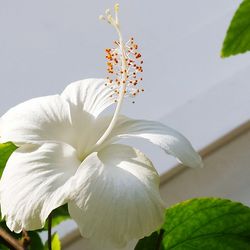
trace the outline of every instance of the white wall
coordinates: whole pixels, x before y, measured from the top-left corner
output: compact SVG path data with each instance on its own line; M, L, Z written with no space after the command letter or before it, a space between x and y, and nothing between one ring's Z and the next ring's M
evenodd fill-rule
M121 18L122 28L126 39L133 35L139 45L145 60L143 79L144 94L136 100L136 104L132 105L130 100L123 110L124 114L151 119L158 119L179 106L191 100L195 97L241 69L250 63L250 55L242 56L225 60L220 59L220 50L227 27L234 12L241 0L202 0L161 0L153 1L137 0L120 0ZM45 0L41 1L23 0L21 1L1 1L0 16L0 28L1 32L0 41L0 115L14 105L31 98L38 96L59 93L72 81L92 77L106 77L106 70L104 48L112 46L112 42L117 36L112 28L98 20L98 16L108 7L112 8L115 1L111 0L93 0L89 1L83 0Z
M202 169L186 169L175 177L166 182L161 188L162 195L169 206L170 205L192 197L209 196L215 196L227 198L242 202L247 205L250 205L250 129L248 132L240 136L204 159L205 167Z

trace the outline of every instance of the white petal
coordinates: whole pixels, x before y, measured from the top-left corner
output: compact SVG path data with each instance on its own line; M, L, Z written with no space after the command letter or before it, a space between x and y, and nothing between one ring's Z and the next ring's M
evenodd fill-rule
M13 141L17 146L27 143L32 143L51 142L55 141L64 142L72 146L77 149L78 158L81 158L85 156L87 151L92 147L101 136L99 127L96 127L95 119L91 114L76 107L73 111L71 105L60 96L56 95L54 96L35 98L20 104L10 110L0 118L0 141L2 142Z
M178 161L189 167L201 167L203 166L201 158L197 152L193 148L189 141L181 134L175 130L165 125L155 121L139 120L135 120L122 116L121 116L111 134L108 140L116 140L120 138L139 137L147 140L159 146L167 153L176 157ZM103 118L103 121L100 120L101 123L105 123ZM110 118L106 118L106 120L110 120Z
M0 126L0 130L1 142L11 141L18 145L25 143L32 142L51 140L60 141L71 142L72 136L69 131L71 126L70 116L70 112L68 104L58 95L36 98L35 98L20 104L11 109L5 114L1 117Z
M69 84L60 96L67 101L70 107L71 121L74 132L73 145L77 149L79 158L83 159L89 151L102 135L105 126L96 123L96 117L106 108L115 101L110 97L112 91L105 85L106 81L105 79L87 79L79 81Z
M67 143L76 148L79 158L83 158L101 136L100 127L96 127L95 117L104 109L114 102L110 96L111 90L105 86L105 80L101 79L87 79L70 84L61 95L49 96L45 97L35 98L20 104L10 110L0 118L0 142L12 141L17 145L21 145L27 143L32 143L52 141L59 141Z
M164 206L159 193L159 177L151 162L139 151L128 146L115 144L108 146L99 152L95 152L88 156L81 165L76 174L74 183L75 191L71 202L69 202L69 211L72 217L78 224L81 234L85 237L90 239L93 244L98 243L100 250L103 247L122 247L128 242L133 239L139 239L159 228L163 222L164 210Z
M83 111L87 112L96 117L106 108L111 105L115 101L110 97L112 90L104 85L108 82L104 79L86 79L69 84L63 92L61 96L68 101L71 106L73 112L81 113Z
M66 144L46 143L41 146L33 145L26 145L22 146L13 153L8 161L0 182L0 200L2 216L5 216L8 227L15 232L20 232L23 228L27 230L33 230L42 228L47 217L53 209L66 203L70 192L70 177L74 175L80 163L77 158L75 150L70 146Z

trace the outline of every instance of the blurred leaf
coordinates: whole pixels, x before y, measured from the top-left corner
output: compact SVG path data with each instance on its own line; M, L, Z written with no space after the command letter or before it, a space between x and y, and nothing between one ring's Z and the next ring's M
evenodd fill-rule
M6 164L8 160L11 155L17 148L17 146L16 146L11 142L5 142L7 143L0 144L0 177L1 177Z
M9 248L4 245L0 242L0 250L9 250Z
M52 235L52 246L51 244L52 250L61 250L61 245L59 237L60 236L56 233ZM48 242L46 242L45 245L44 250L48 250Z
M166 210L166 219L163 228L165 231L162 243L165 249L178 250L243 250L250 249L250 208L238 203L223 199L215 198L202 198L198 199L193 199L178 204Z
M70 214L69 216L67 204L66 204L62 206L57 208L56 209L52 211L52 227L54 227L58 225L62 222L68 219L70 219ZM45 227L41 230L40 231L46 230L48 229L48 225L46 221Z
M157 244L160 239L159 236L160 238L160 232L155 232L150 235L151 236L145 237L138 242L135 248L135 250L152 250L156 249ZM162 245L161 246L161 247L156 250L162 250L164 249Z
M44 250L44 246L40 237L38 233L34 231L29 231L28 234L31 239L31 244L30 242L29 250Z
M227 33L223 43L223 47L221 52L221 56L223 57L227 57L241 53L245 53L245 52L250 50L250 0L244 0L239 7L235 13L233 18L227 31Z

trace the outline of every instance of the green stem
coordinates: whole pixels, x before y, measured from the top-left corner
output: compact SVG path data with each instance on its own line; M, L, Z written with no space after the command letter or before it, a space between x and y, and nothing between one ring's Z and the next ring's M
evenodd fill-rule
M48 250L52 250L52 214L50 214L48 218Z
M162 229L161 229L159 233L158 240L157 238L156 246L155 250L160 250L161 246L161 244L163 237L165 231Z

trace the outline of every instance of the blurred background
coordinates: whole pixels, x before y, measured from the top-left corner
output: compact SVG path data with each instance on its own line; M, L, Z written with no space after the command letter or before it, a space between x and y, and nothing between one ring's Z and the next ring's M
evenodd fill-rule
M250 161L249 157L250 145L249 121L250 113L250 53L226 59L220 59L220 51L225 34L233 14L241 1L237 0L202 0L174 0L144 1L120 0L120 18L124 37L128 39L133 36L138 44L144 59L143 87L145 91L141 96L137 97L134 105L130 99L124 104L122 113L131 117L158 120L184 133L204 157L205 168L201 170L187 170L176 165L176 161L146 143L132 140L132 143L150 156L162 177L162 193L167 205L196 196L223 196L250 204ZM2 1L0 11L0 115L16 104L34 97L59 93L71 82L87 78L106 78L106 66L104 48L109 48L117 37L112 27L98 20L98 16L104 13L106 8L113 8L115 1L49 0L40 1L25 0L21 1ZM82 244L73 222L68 222L58 229L64 238L65 249L77 249Z

